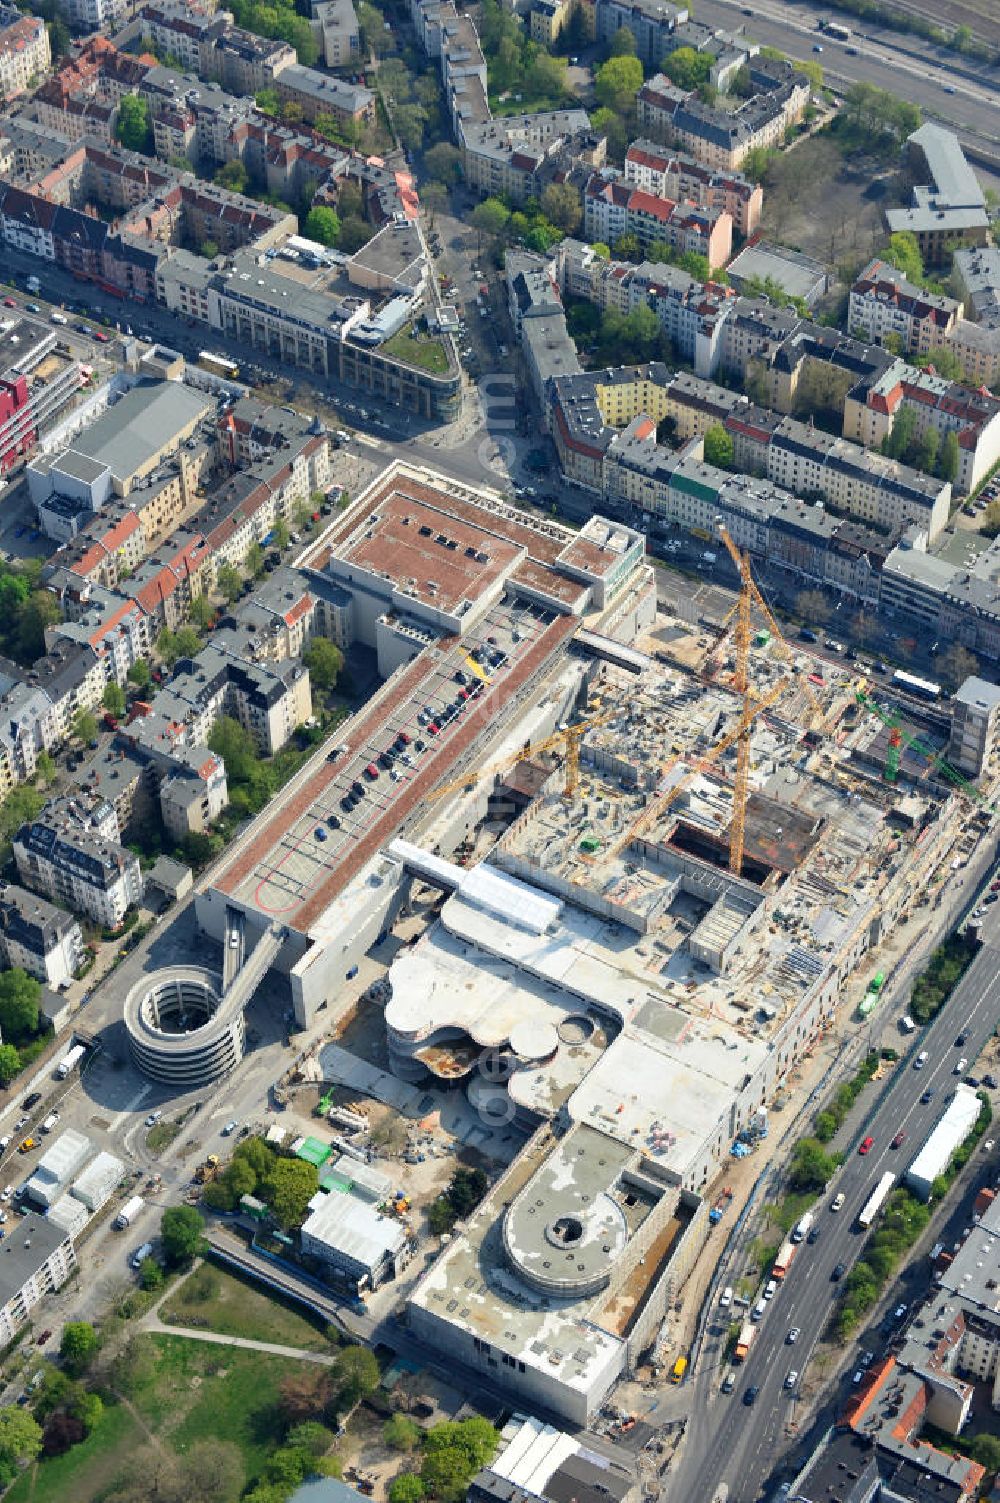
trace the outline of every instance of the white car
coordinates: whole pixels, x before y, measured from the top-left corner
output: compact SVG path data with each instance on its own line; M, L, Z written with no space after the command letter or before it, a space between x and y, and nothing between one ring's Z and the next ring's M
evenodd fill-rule
M238 1123L236 1119L232 1119L226 1123L222 1130L222 1136L230 1136L236 1130Z
M6 1202L10 1200L14 1192L14 1186L11 1184L7 1184L0 1195L0 1200Z
M144 1126L149 1127L153 1127L159 1121L163 1114L161 1110L156 1110L147 1115Z
M968 1061L966 1057L961 1057L955 1065L953 1072L954 1075L961 1076L968 1066Z
M795 1344L800 1334L800 1328L794 1325L789 1331L786 1340L788 1344Z
M793 1369L788 1372L784 1384L785 1389L790 1390L794 1389L798 1381L798 1371Z

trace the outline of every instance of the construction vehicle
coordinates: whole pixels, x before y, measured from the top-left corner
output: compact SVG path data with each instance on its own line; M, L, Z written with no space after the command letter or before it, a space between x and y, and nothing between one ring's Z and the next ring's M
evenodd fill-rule
M715 1225L720 1222L731 1204L734 1197L731 1189L727 1187L717 1198L709 1212L709 1223Z
M790 1236L782 1244L776 1256L772 1269L771 1276L774 1281L781 1282L784 1278L795 1257L798 1250L798 1246Z
M195 1184L204 1184L209 1183L217 1177L219 1170L220 1160L218 1155L210 1154L203 1163L198 1165L195 1171L194 1180Z
M738 1362L744 1361L756 1334L757 1326L750 1320L744 1322L741 1328L734 1351L734 1360Z
M330 1087L319 1100L313 1110L313 1116L322 1117L326 1115L333 1103L334 1089Z
M611 710L562 727L552 735L539 742L527 745L519 752L493 764L472 768L462 777L438 787L426 795L430 799L436 799L462 789L471 790L483 777L507 772L514 762L557 749L565 751L564 798L571 801L576 795L579 779L580 744L589 731L620 717L624 713L621 704Z

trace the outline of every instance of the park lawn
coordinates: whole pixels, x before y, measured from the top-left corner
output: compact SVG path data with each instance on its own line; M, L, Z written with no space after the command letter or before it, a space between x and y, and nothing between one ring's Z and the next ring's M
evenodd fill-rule
M212 1438L234 1442L243 1454L247 1477L253 1478L281 1439L283 1427L277 1408L280 1382L289 1374L301 1372L302 1363L293 1358L281 1358L270 1354L160 1334L147 1336L158 1356L152 1376L129 1394L134 1405L168 1448L181 1455L196 1441Z
M6 1503L63 1503L72 1498L73 1503L89 1503L106 1492L126 1457L145 1444L146 1438L137 1422L122 1404L108 1404L98 1426L83 1442L61 1456L37 1462L28 1468L5 1495Z
M386 341L382 347L384 351L407 363L437 375L445 375L449 368L447 354L442 343L435 339L416 339L409 330L404 329Z
M292 1306L261 1291L242 1279L209 1263L203 1266L212 1273L209 1297L204 1297L201 1270L187 1277L158 1311L163 1324L186 1326L319 1352L331 1352L331 1344L317 1324Z

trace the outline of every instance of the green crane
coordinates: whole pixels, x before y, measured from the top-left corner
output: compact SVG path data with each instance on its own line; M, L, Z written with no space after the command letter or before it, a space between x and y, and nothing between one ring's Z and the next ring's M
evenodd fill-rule
M975 803L982 804L986 801L980 790L937 751L927 745L919 736L903 727L899 710L887 711L868 695L863 687L858 687L855 692L857 703L877 716L890 732L884 772L885 780L891 783L896 782L902 747L906 746L925 760L934 772Z

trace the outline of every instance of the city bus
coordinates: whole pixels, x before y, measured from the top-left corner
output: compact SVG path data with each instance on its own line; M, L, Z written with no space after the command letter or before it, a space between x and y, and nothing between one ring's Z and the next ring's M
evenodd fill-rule
M229 358L203 349L199 354L198 362L201 367L213 374L231 380L236 380L239 375L239 366Z

